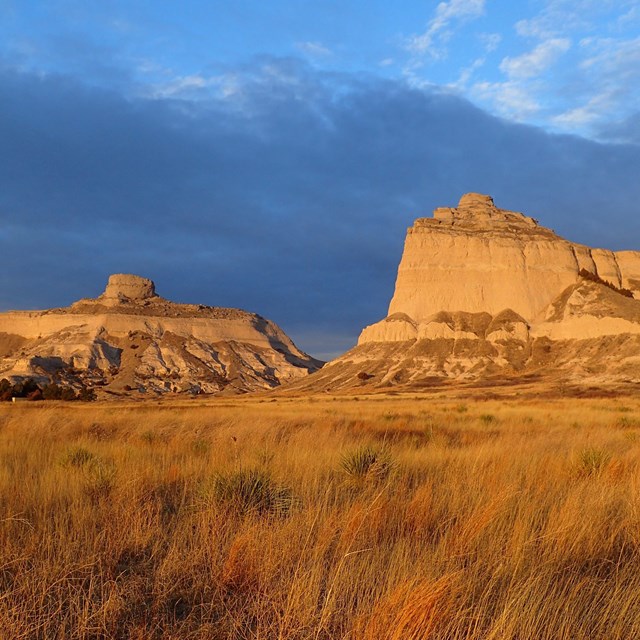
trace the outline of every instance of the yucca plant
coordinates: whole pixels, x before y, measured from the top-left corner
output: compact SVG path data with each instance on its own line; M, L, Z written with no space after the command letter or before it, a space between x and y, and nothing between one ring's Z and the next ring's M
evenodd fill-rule
M105 461L97 458L85 467L85 475L84 490L86 495L94 502L109 498L115 486L117 471L116 466L110 461Z
M600 449L592 448L582 449L579 455L577 462L577 474L582 477L589 476L599 476L604 470L610 459L610 456L607 452Z
M88 464L95 461L95 455L87 449L81 446L76 446L68 449L60 462L61 465L65 467L71 466L72 467L83 467Z
M340 467L349 477L356 479L381 479L386 477L392 469L392 462L391 457L387 449L376 447L370 445L366 445L345 453L341 457Z
M240 469L229 473L217 475L214 479L213 486L213 497L216 502L226 505L241 514L253 512L263 514L284 515L290 511L293 501L291 490L287 486L276 484L268 473L259 469Z

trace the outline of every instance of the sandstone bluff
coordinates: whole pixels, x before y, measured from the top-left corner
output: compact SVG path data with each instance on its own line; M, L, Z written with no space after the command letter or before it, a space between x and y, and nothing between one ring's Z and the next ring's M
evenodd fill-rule
M493 380L497 382L548 380L597 384L640 383L640 252L594 249L567 241L526 215L497 208L490 196L474 193L464 195L456 208L437 208L432 218L420 218L409 228L387 317L363 330L356 347L295 387L334 389L361 386L385 387L398 386L418 387L452 381Z
M0 314L0 378L15 380L32 378L39 382L53 382L78 388L93 388L101 396L142 392L235 393L271 388L307 375L320 367L322 363L301 352L278 326L256 314L234 309L173 303L157 295L152 280L132 275L118 274L110 276L105 292L96 299L82 299L68 307L41 311L12 311Z

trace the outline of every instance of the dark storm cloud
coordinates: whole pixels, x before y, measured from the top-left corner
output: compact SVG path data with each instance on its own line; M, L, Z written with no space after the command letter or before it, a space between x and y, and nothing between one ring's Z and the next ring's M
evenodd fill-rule
M611 123L599 129L598 134L605 140L621 143L627 143L640 145L640 111L620 121Z
M428 215L435 206L454 205L464 191L491 193L499 206L525 211L572 240L614 248L640 248L640 222L638 218L640 151L637 147L599 144L568 136L552 136L534 128L514 125L487 115L462 99L437 91L419 91L397 82L322 74L294 60L261 60L236 71L237 92L228 98L170 99L126 98L116 93L80 85L65 77L31 75L9 70L0 73L0 195L1 309L65 305L79 297L99 294L109 272L132 272L154 278L162 295L177 300L240 307L259 312L281 324L307 351L325 353L349 347L362 327L386 315L406 228L415 217Z

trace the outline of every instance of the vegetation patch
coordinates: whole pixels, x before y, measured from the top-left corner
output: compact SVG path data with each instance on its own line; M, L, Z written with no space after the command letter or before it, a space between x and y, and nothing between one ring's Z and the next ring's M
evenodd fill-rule
M76 446L67 450L61 461L62 466L67 467L74 467L79 468L95 461L96 457L91 451L81 446Z
M599 477L605 469L609 462L611 457L609 453L600 449L590 447L582 450L578 455L575 465L575 469L578 476L585 477Z
M341 470L350 477L356 479L368 479L377 480L386 478L389 474L393 466L391 456L388 449L366 445L344 453L341 458L340 465Z
M240 469L227 473L218 475L213 479L212 494L217 503L227 506L237 513L243 515L250 513L277 515L286 515L291 509L293 502L292 492L288 487L276 483L266 471L259 469Z
M633 293L630 289L622 288L618 287L608 281L603 279L597 275L590 272L583 268L579 272L579 276L586 280L597 283L603 285L612 290L624 296L630 298L634 298Z
M33 403L23 410L0 404L0 638L32 640L147 639L410 640L631 640L640 630L640 591L637 478L640 470L639 399L625 397L629 412L619 413L619 399L496 400L465 398L462 412L459 398L393 396L315 397L316 401L277 394L191 403ZM482 414L497 417L489 427L483 425Z

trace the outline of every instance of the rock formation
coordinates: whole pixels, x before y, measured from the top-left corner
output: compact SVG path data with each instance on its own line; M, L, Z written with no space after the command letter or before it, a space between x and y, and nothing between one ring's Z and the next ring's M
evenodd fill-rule
M521 213L498 209L490 196L472 193L464 195L456 208L436 208L433 218L419 218L408 231L387 318L362 330L357 347L331 363L307 382L317 388L337 388L355 386L423 385L445 380L473 380L489 378L548 378L597 383L621 381L640 382L640 254L636 251L614 252L571 243Z
M524 215L496 208L491 197L477 194L466 194L455 209L436 209L433 218L419 218L408 231L394 295L389 308L389 316L401 311L419 323L438 311L488 312L493 315L509 307L531 323L566 288L577 282L579 271L583 269L619 287L640 291L640 254L633 252L614 252L590 248L568 242Z
M101 301L106 304L116 304L130 300L144 300L156 297L155 286L152 280L129 274L114 274L109 277L105 291L100 297Z
M270 388L306 375L318 369L322 363L301 352L278 326L256 314L234 309L173 303L157 295L153 281L133 275L117 274L110 277L105 292L96 299L82 299L69 307L40 311L12 311L0 314L0 377L14 381L31 377L41 383L54 382L79 388L88 387L97 390L100 395L145 392L235 393Z

